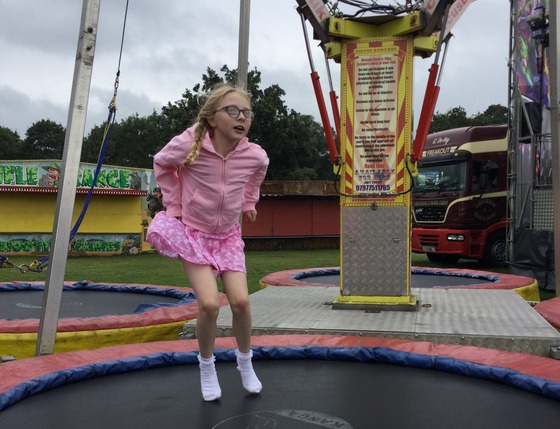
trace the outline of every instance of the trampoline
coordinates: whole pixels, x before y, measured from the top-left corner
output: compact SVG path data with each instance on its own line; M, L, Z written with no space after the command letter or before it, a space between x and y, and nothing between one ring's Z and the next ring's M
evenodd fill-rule
M416 267L411 267L411 288L447 288L509 290L514 290L527 301L539 301L540 299L537 281L533 278L516 275L473 270L453 269L440 269ZM261 287L274 286L340 286L340 267L328 267L326 268L313 268L294 270L284 270L269 274L260 280Z
M556 297L539 303L535 306L535 310L548 322L555 328L560 331L560 297Z
M177 339L183 325L186 321L196 318L198 314L198 305L192 290L188 288L150 285L102 284L83 281L75 283L66 283L63 288L55 348L55 353L96 348L113 345ZM0 356L13 356L17 359L34 356L41 313L44 283L33 282L29 283L0 283ZM221 293L221 306L227 305L227 298Z
M234 341L230 338L217 338L217 367L222 387L222 399L208 404L201 399L195 340L183 340L120 346L32 358L0 364L0 427L29 429L51 427L109 428L132 427L139 429L189 427L204 429L247 428L338 428L345 429L414 427L419 428L469 428L484 427L533 428L548 427L560 418L560 362L553 359L481 348L389 339L311 335L259 336L253 338L256 370L265 387L259 396L249 395L243 390L234 362Z

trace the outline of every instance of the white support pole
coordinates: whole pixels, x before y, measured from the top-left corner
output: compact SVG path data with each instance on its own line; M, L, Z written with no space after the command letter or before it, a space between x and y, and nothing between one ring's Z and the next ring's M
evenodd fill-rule
M75 67L63 153L61 178L59 183L51 246L49 255L50 265L45 285L36 351L36 355L53 354L64 280L73 213L83 138L85 127L95 48L100 5L100 0L83 0L82 12Z
M239 37L238 60L238 77L237 86L247 89L248 63L249 37L250 17L250 0L240 0L240 16Z
M559 33L558 25L560 25L558 14L558 6L556 0L550 0L549 5L549 64L550 86L550 106L551 128L552 160L553 184L553 199L554 221L553 226L554 230L555 268L555 280L556 296L560 296L560 191L560 84L560 80L558 64L558 59L560 58Z

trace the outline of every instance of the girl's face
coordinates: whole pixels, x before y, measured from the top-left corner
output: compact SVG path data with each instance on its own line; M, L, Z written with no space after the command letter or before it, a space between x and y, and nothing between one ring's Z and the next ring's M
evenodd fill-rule
M213 118L209 122L213 129L213 138L223 140L232 143L236 143L247 135L252 121L252 114L249 102L244 96L235 92L231 92L224 96L218 105Z

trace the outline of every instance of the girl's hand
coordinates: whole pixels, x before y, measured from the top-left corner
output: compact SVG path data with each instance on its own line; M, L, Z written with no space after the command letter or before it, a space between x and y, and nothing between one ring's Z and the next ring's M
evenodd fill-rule
M256 222L257 212L256 210L250 210L246 212L244 212L244 216L247 221L252 222Z

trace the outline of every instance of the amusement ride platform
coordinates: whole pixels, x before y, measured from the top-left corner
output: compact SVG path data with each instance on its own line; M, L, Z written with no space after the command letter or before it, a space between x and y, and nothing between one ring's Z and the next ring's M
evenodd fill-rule
M339 288L331 286L270 286L250 295L253 327L252 335L299 334L318 334L366 336L484 347L507 351L533 354L539 356L560 358L560 333L552 326L526 301L515 290L500 290L413 288L412 293L418 297L417 311L373 311L333 309L331 304L339 294ZM233 336L231 307L226 306L221 309L218 319L218 336L223 337ZM195 338L196 319L185 323L181 337L186 338Z

